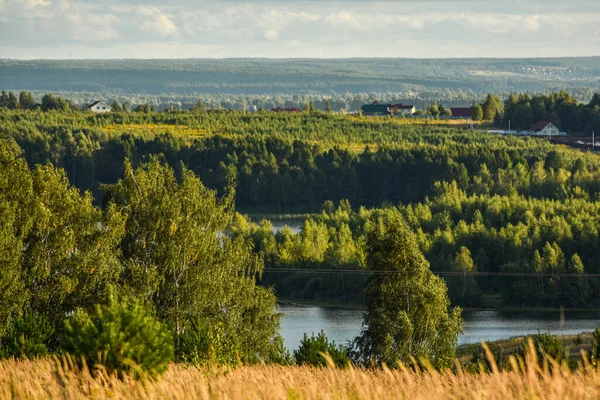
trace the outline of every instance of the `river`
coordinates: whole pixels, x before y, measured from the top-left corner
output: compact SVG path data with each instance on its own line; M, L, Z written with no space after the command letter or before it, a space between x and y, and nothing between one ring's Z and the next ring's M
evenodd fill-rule
M586 331L592 331L600 322L600 312L565 312L565 320L561 323L560 311L513 312L483 311L463 312L464 324L464 332L458 339L459 344L486 342L518 336L549 331L554 334L575 334ZM355 337L360 333L364 310L360 310L297 305L280 305L278 311L284 313L281 323L281 330L286 346L290 351L298 348L304 333L308 334L317 333L323 330L328 338L339 344L344 344Z

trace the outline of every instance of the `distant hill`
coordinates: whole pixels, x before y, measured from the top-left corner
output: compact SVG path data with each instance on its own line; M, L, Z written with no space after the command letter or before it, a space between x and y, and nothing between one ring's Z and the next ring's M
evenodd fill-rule
M0 60L0 88L10 90L60 91L82 91L151 94L171 93L184 94L195 93L274 94L316 93L323 94L420 91L447 89L480 92L517 91L543 91L548 89L585 87L598 88L600 84L600 57L584 58L526 59L237 59L131 60L36 60L30 61Z

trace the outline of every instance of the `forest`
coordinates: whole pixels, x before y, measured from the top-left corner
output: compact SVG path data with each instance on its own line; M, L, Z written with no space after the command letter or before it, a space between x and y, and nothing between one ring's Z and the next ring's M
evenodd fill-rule
M469 307L567 306L572 308L599 307L600 293L597 244L600 210L600 160L597 155L555 145L538 138L502 137L445 125L411 125L398 119L351 117L316 111L293 114L214 111L118 112L97 115L70 109L67 101L55 97L47 111L0 109L0 133L30 166L49 165L62 169L71 185L91 194L92 204L107 206L111 199L101 187L119 182L128 164L134 168L156 158L179 173L188 169L219 196L232 196L237 211L246 214L309 214L299 235L286 229L276 234L268 222L234 214L232 232L251 242L254 252L266 264L261 283L274 288L278 297L349 303L363 302L362 290L368 277L365 273L365 242L372 224L392 212L400 213L416 236L416 242L434 271L448 282L450 299L456 304ZM556 94L552 104L566 104L567 94ZM599 108L591 103L576 106L586 110Z

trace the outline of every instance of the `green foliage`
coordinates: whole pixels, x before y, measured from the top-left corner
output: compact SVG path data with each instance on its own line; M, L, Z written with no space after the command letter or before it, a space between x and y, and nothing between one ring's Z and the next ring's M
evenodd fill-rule
M596 365L600 365L599 361L600 357L600 327L597 327L593 333L593 346L592 353L593 359L596 364Z
M568 360L569 356L568 350L560 339L550 334L550 332L544 333L539 332L531 338L536 353L539 360L544 360L549 358L557 362ZM523 344L522 354L526 354L529 349L529 343L527 342Z
M416 239L399 212L393 212L387 220L379 220L369 227L370 232L367 239L367 265L373 273L369 280L365 289L365 295L367 310L363 324L363 331L355 341L359 361L368 364L385 364L393 368L401 363L408 364L414 359L428 359L435 367L442 368L450 366L454 358L454 349L462 324L460 308L447 311L450 305L446 286L442 280L431 273L428 263L419 249Z
M475 121L481 121L484 117L484 113L482 107L478 103L474 101L471 108L472 112L472 119Z
M95 312L90 315L89 321L73 317L65 321L65 329L61 339L62 350L74 356L78 362L86 363L91 366L101 365L110 373L116 373L120 375L146 373L152 375L162 374L167 368L168 362L172 360L174 349L172 332L168 329L166 325L154 317L139 300L120 299L112 293L106 306L97 305Z
M0 354L4 357L26 358L30 359L45 356L48 352L48 343L55 330L46 317L37 314L30 310L26 310L22 316L12 321L8 328L2 337L1 342Z
M245 238L227 235L233 216L233 192L221 199L215 192L206 188L194 173L185 169L180 170L177 177L172 169L155 160L134 170L130 164L126 165L124 178L116 184L105 186L105 202L113 205L126 217L125 234L120 244L121 263L123 267L120 283L124 290L144 299L149 299L158 317L172 325L178 336L185 333L193 316L211 328L210 335L218 339L212 344L218 362L229 364L241 360L249 363L258 361L268 355L279 325L279 317L275 312L276 303L272 291L256 285L256 278L264 268L260 258L253 254L251 246Z
M328 355L333 361L335 365L341 368L345 367L350 361L347 351L341 346L336 346L334 342L329 342L329 341L322 330L316 337L313 334L310 338L305 334L298 349L294 350L293 354L296 364L301 365L326 366L327 362L323 355Z

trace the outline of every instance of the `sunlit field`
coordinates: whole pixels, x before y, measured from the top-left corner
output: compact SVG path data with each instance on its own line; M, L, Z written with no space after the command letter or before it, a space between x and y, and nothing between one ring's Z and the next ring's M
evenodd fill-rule
M107 398L232 399L459 399L505 399L512 398L535 399L596 399L600 397L600 369L587 364L573 372L565 366L559 367L551 364L539 365L530 354L526 362L511 359L511 371L472 374L461 371L449 372L377 369L371 370L300 367L264 366L243 367L232 369L186 367L180 364L173 364L161 378L136 380L129 378L119 379L115 376L107 376L100 371L91 374L87 370L77 371L54 359L31 361L3 360L0 364L0 397L5 398L24 398L35 399L58 398L67 399L90 398Z

